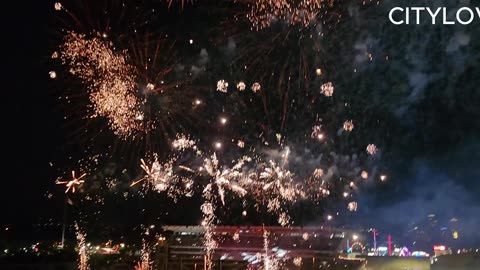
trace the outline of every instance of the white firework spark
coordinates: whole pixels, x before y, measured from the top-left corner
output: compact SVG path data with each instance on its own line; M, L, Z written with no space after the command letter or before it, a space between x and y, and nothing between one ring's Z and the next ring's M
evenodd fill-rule
M334 91L334 87L332 82L328 82L322 85L321 86L320 91L324 96L329 97L333 96Z
M366 149L367 153L370 155L374 155L376 154L378 150L375 144L369 144Z
M58 11L62 10L63 7L61 3L60 2L56 2L55 4L54 2L54 8L57 12Z
M243 81L239 81L241 82L238 82L236 86L239 91L244 91L246 89L246 85Z
M353 121L351 120L346 120L343 125L343 129L348 132L351 132L353 130L354 126Z
M261 86L260 83L256 82L251 86L252 91L255 93L256 93L261 90Z
M222 79L217 82L217 91L218 91L226 93L228 92L228 82Z

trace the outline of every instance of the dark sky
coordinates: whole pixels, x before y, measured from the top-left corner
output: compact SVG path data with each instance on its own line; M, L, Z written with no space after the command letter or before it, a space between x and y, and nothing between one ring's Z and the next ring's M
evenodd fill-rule
M391 172L391 182L379 187L369 187L361 200L363 209L360 214L368 216L373 214L387 223L395 223L395 216L411 214L419 219L429 212L445 213L445 218L460 213L472 227L480 222L474 215L480 206L480 118L478 80L480 57L478 35L470 35L475 29L455 29L436 40L425 38L428 28L418 30L423 36L411 36L401 32L402 39L397 48L391 44L396 42L387 31L383 32L379 27L358 35L355 45L366 43L381 51L407 59L408 65L400 60L387 71L379 66L371 66L368 73L379 86L383 83L382 79L394 73L405 73L405 80L410 87L411 93L397 98L386 90L372 93L372 101L379 96L391 96L380 106L393 114L394 123L384 124L384 128L392 127L403 133L388 135L390 144L385 151L383 166ZM27 224L37 221L40 215L54 215L59 208L46 202L45 192L50 189L59 172L48 165L50 161L57 161L68 156L66 145L71 145L72 138L63 120L64 113L57 99L61 90L48 77L52 40L57 30L51 1L31 1L27 4L20 2L18 7L4 10L5 23L4 58L4 75L3 92L7 94L3 101L4 119L4 159L1 195L1 202L4 207L0 224L22 223ZM456 44L457 36L463 33L471 36L466 46ZM433 54L436 50L442 51L439 57ZM424 48L419 44L427 44Z
M50 88L48 78L45 74L48 57L48 47L49 21L52 13L50 1L29 1L29 3L16 3L17 7L11 7L3 11L6 22L9 26L5 28L9 42L5 42L4 83L7 90L3 108L5 115L4 144L5 162L3 166L5 174L1 191L2 204L5 210L0 223L30 222L34 219L39 210L46 183L51 176L48 166L48 161L62 137L58 119L62 117L55 108L55 98Z

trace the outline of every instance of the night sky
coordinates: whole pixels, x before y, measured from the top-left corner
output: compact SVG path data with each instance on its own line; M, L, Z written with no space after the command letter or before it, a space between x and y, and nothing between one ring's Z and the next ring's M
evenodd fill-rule
M480 37L477 33L480 26L478 22L467 27L415 26L392 26L387 21L387 11L396 1L389 1L378 6L351 8L346 4L339 5L348 15L327 31L327 37L322 40L324 54L320 61L341 94L338 100L358 104L350 114L358 120L360 133L375 139L381 150L374 169L388 173L388 182L366 185L358 199L359 210L340 219L345 224L357 223L361 226L373 226L382 228L386 231L399 228L406 231L408 226L424 222L429 214L436 214L441 224L455 217L464 222L464 232L478 241L480 236L475 230L480 222L480 93L478 89L480 69ZM3 92L7 94L4 100L4 160L1 196L3 211L0 224L28 225L50 218L61 219L63 191L53 183L74 165L73 160L81 158L88 143L82 142L75 131L82 122L63 118L75 114L59 98L70 81L51 80L47 73L57 66L49 58L58 44L59 29L63 26L53 8L53 1L32 1L3 11L6 19L4 38L4 77ZM185 53L185 65L197 62L202 49L206 49L209 58L208 73L200 80L207 89L203 95L204 99L215 98L215 86L229 60L223 56L222 48L229 48L227 39L221 42L212 33L216 29L202 29L216 24L216 15L224 10L209 1L200 1L194 7L188 6L182 13L177 6L156 22L166 24L158 28L170 33L177 39L179 54ZM311 129L302 119L301 109L294 109L284 132L295 138L297 123L307 134ZM137 157L123 159L124 165L120 165L118 155L134 152L130 144L112 158L116 167L138 168ZM106 131L95 142L95 150L99 151L112 142L118 142L114 135ZM252 32L244 39L235 41L234 47L254 46L256 38ZM283 46L276 46L274 58L298 49L294 45L288 44ZM204 126L196 126L191 133L205 138L210 122ZM313 215L304 220L305 225L323 222L320 217ZM374 56L373 62L363 59L362 50L365 46ZM348 141L353 148L363 151L364 141L356 142ZM192 50L186 45L189 37L194 37L196 46ZM255 72L266 74L267 62ZM227 100L228 104L221 109L235 108L236 104ZM140 199L134 204L154 205ZM142 206L121 206L133 211ZM260 34L261 46L269 42ZM343 113L342 109L336 109L331 115ZM47 193L53 194L54 199L47 199ZM272 115L276 113L281 108L273 108ZM193 199L184 208L196 203ZM206 17L210 19L194 23ZM389 56L389 61L381 61ZM229 17L224 14L218 18ZM138 175L138 169L132 176ZM194 223L198 220L185 221ZM294 37L292 43L299 39Z

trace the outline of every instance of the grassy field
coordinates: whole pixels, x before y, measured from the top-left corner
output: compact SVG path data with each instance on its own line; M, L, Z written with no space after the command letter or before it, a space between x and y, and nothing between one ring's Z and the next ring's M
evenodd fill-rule
M368 258L365 270L430 270L430 262L429 258L403 258L381 257L368 257Z

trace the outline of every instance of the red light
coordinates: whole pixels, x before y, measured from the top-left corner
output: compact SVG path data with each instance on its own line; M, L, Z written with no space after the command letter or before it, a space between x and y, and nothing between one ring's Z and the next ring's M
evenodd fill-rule
M434 246L434 250L439 251L445 251L446 249L446 247L442 245L438 246Z

